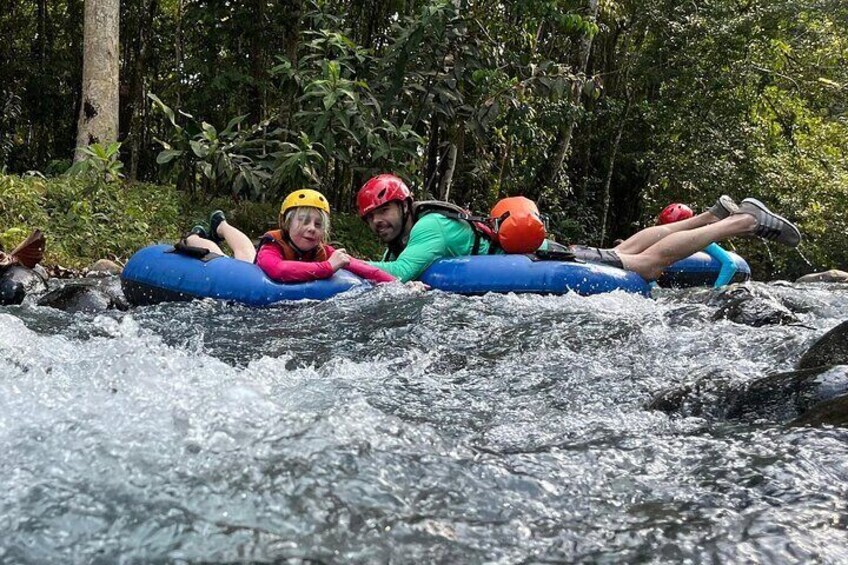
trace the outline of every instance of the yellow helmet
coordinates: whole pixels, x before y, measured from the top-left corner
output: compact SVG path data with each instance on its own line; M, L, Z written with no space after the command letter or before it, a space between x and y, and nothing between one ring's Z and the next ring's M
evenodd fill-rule
M288 195L283 202L281 207L280 214L285 214L286 211L292 208L304 206L317 208L329 214L330 210L329 204L327 200L320 192L309 189L301 189L293 192Z

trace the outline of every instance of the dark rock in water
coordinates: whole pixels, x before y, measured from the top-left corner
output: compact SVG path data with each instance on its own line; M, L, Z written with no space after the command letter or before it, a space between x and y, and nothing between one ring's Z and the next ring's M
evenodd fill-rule
M798 283L812 283L816 282L837 283L848 283L848 272L835 269L832 269L824 272L813 273L802 276L795 281Z
M728 406L725 417L729 419L746 420L757 420L764 419L784 423L797 418L820 403L848 394L848 366L837 366L833 367L819 367L770 375L752 382L727 399Z
M664 393L652 402L648 408L679 415L742 421L753 421L766 420L781 423L789 422L800 417L823 403L848 395L848 366L834 366L809 369L773 374L746 384L730 384L720 381L706 380Z
M27 294L43 292L46 290L45 280L35 271L19 265L13 265L0 270L0 305L5 305L20 304Z
M827 332L802 356L796 371L773 374L746 384L729 384L720 378L705 379L662 394L651 403L649 408L680 415L746 421L766 420L794 425L848 425L848 320Z
M95 279L83 279L70 281L46 294L38 300L38 305L51 307L72 313L83 312L90 313L103 311L111 309L127 310L128 304L122 292L119 279L114 277Z
M827 401L821 402L788 424L792 426L820 426L824 425L839 426L844 426L848 425L848 395L843 395Z
M88 269L87 276L99 276L120 275L122 271L121 267L114 262L106 259L100 259L91 265Z
M678 389L669 390L656 397L649 405L648 409L689 417L697 417L720 418L724 416L725 406L720 402L732 388L725 379L718 376L711 376L694 383L687 384Z
M733 286L721 294L718 300L724 303L713 316L714 320L727 319L736 323L757 327L768 325L776 325L797 323L798 319L792 312L777 299L764 291L753 292L748 286Z
M825 365L848 364L848 320L833 328L825 334L802 356L797 366L801 369Z

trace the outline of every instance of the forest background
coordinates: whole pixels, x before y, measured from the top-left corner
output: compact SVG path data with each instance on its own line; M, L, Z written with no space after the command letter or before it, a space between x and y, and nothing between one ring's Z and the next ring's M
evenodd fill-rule
M661 208L674 200L703 210L719 195L756 196L800 224L805 237L800 254L739 240L737 250L753 263L757 278L792 277L815 269L848 268L848 4L842 0L518 0L514 1L432 0L110 0L120 12L119 145L94 146L83 168L69 169L75 150L83 68L84 0L4 0L0 29L0 244L13 245L35 226L48 232L50 259L72 264L105 255L123 260L137 248L158 239L174 238L217 206L225 208L247 232L257 235L274 219L277 203L287 191L306 186L322 190L338 212L351 212L356 189L373 173L392 171L407 179L419 197L443 198L483 212L500 196L523 194L540 202L558 239L604 246L652 222ZM365 256L376 252L376 244L354 217L338 213L336 238Z

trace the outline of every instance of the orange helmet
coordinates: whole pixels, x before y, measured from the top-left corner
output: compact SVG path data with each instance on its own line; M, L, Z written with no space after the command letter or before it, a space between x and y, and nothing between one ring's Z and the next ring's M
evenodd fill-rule
M546 229L536 204L532 201L522 196L517 196L500 200L491 211L491 215L497 222L498 243L505 252L519 254L535 252L546 238Z

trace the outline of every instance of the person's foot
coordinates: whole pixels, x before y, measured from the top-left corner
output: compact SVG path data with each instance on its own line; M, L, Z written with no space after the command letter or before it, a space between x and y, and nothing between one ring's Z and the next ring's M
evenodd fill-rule
M210 239L216 243L220 243L222 240L222 238L218 232L218 228L222 222L226 221L226 218L224 212L220 210L215 210L210 216Z
M711 214L720 220L738 212L739 208L730 196L726 195L721 195L713 206L708 210Z
M790 247L797 247L801 240L801 234L796 226L784 218L772 212L761 202L754 198L745 198L739 206L738 213L749 214L755 218L757 226L752 234L764 239L777 242Z
M193 226L191 230L189 231L189 235L196 235L202 238L206 239L210 239L209 234L204 226L200 224L196 224L198 225Z

